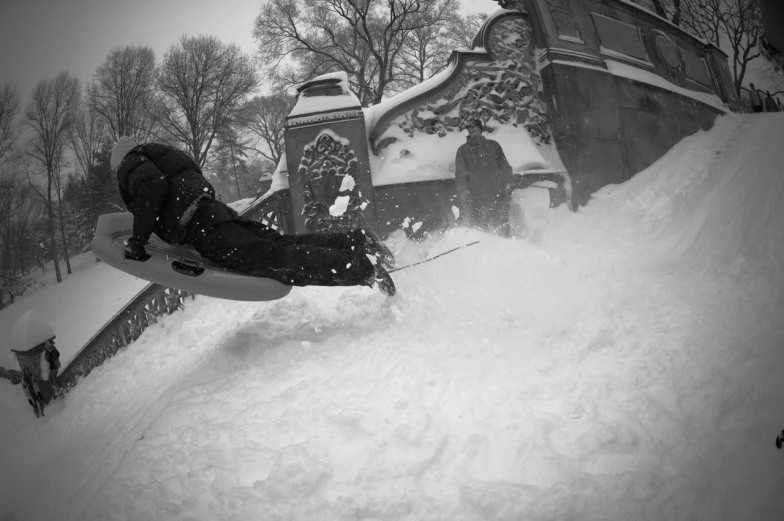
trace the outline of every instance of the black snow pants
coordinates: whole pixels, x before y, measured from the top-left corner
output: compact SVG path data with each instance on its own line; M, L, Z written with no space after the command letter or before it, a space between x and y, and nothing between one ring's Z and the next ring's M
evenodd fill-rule
M203 200L187 225L184 242L194 247L200 255L225 268L239 271L249 275L270 278L288 285L301 286L315 285L336 286L368 285L375 270L373 265L364 253L365 237L361 230L353 230L347 233L327 232L296 235L283 235L259 222L241 218L229 207L219 201Z

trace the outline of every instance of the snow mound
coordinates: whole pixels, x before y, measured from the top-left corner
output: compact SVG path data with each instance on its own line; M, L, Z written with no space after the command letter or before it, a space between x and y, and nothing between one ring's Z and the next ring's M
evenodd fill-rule
M625 184L608 188L577 213L557 208L534 230L516 225L516 241L466 229L454 229L413 242L399 232L387 241L401 265L418 262L479 239L479 244L393 274L399 291L392 300L369 288L294 288L288 298L259 304L200 298L151 327L133 344L93 372L40 419L34 418L19 388L0 381L0 444L5 450L0 483L0 518L81 520L132 519L464 520L561 519L565 520L694 519L784 519L784 461L773 442L782 429L784 285L773 272L782 247L773 228L781 226L782 177L784 116L722 117L714 128L686 139L655 164Z

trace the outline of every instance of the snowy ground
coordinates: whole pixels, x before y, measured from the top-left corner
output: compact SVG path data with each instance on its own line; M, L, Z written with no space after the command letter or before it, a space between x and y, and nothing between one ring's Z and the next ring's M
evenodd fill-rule
M530 221L515 241L460 228L417 244L396 235L391 241L402 265L477 239L482 243L396 274L399 295L390 300L369 289L296 288L285 300L253 304L199 298L146 332L138 341L94 372L38 420L24 401L20 388L0 380L2 466L0 520L529 520L784 520L784 453L773 444L784 426L784 181L784 114L722 117L712 131L686 139L661 160L628 183L607 189L575 215L562 208Z

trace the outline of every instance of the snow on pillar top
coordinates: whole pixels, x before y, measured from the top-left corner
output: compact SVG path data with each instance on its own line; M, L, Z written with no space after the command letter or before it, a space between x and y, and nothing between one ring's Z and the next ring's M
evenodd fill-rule
M303 84L297 89L298 97L296 105L288 116L289 119L312 114L352 109L361 109L361 105L358 99L349 89L347 74L343 71L319 76Z
M21 315L12 329L9 348L13 351L23 352L28 351L55 337L52 327L43 318L36 310L30 310Z

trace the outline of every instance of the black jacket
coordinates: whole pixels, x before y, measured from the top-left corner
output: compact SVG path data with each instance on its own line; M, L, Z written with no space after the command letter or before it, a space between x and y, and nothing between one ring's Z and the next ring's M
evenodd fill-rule
M144 244L153 232L163 240L170 243L181 243L185 230L179 225L183 214L198 197L206 195L213 199L215 195L214 188L203 176L198 164L184 152L164 144L148 143L136 147L127 154L118 168L117 177L121 196L126 206L134 215L134 236Z

